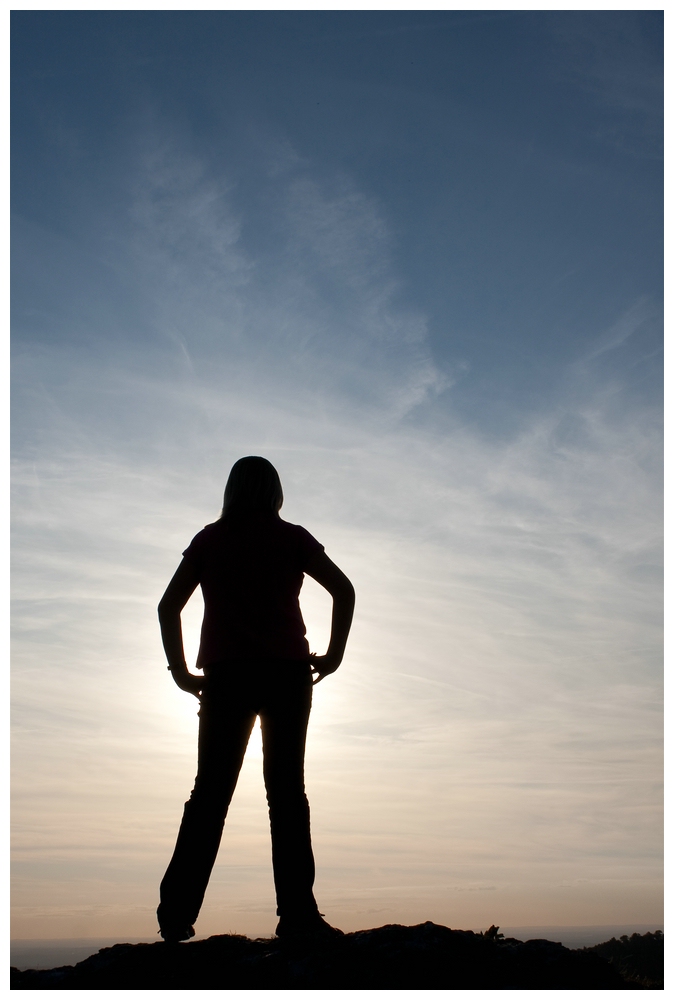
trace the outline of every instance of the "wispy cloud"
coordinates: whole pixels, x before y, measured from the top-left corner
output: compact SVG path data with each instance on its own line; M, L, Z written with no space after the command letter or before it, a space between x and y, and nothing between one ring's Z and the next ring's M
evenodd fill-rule
M205 168L176 148L159 146L145 160L137 186L134 270L154 304L156 329L175 340L195 363L203 355L206 367L241 365L261 379L273 369L278 392L304 380L306 391L320 394L350 393L354 405L383 407L397 418L451 383L450 373L439 371L430 355L425 317L402 307L390 262L391 236L376 204L342 178L313 178L298 156L297 166L269 179L270 218L255 239L267 247L253 255L230 202L226 178L215 180Z
M136 179L128 226L114 233L117 247L132 246L115 264L143 299L146 318L162 338L140 339L122 355L93 329L89 352L64 344L24 354L17 368L17 411L33 432L16 457L16 593L17 845L26 884L19 900L20 927L65 934L60 878L68 881L73 852L91 868L79 900L69 902L67 933L77 933L85 916L98 932L141 933L151 929L155 889L192 776L196 720L192 702L168 684L153 609L190 536L217 514L228 467L243 453L264 453L280 468L287 497L285 517L308 526L357 584L358 611L348 658L337 676L317 688L308 766L323 898L354 928L372 908L403 921L559 923L563 907L586 906L586 923L617 918L627 869L643 888L628 893L631 921L657 899L659 687L659 509L654 437L648 414L634 408L618 425L598 383L579 368L567 394L505 443L463 426L452 411L449 373L433 360L423 316L401 306L386 222L376 203L344 178L322 178L300 159L270 178L275 212L262 238L251 239L227 180L172 145L153 140ZM256 754L244 770L203 928L266 931L268 849ZM325 641L329 606L319 588L307 584L304 603L313 645ZM592 358L629 338L649 307L641 302L600 340ZM187 612L187 647L195 654L199 604ZM118 894L122 884L136 908L133 927Z
M590 361L604 353L612 350L622 345L640 329L646 321L653 318L657 312L654 303L646 297L641 297L598 339L598 344L587 356L586 360Z

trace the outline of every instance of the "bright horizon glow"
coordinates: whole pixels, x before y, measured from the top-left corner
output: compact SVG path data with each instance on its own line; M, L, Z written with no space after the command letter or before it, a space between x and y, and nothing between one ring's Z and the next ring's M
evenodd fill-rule
M320 911L344 929L431 920L454 927L650 924L662 921L660 348L656 176L658 12L531 12L454 27L454 12L175 13L15 12L19 166L15 205L14 518L14 939L153 936L157 895L196 768L197 703L170 683L159 639L155 605L193 535L218 515L229 467L244 454L262 454L279 469L286 499L280 516L308 528L355 583L356 617L344 664L316 688L306 757ZM252 736L197 933L271 934L276 919L259 737ZM311 647L320 653L327 642L330 601L310 579L300 596ZM201 600L196 594L183 615L188 661L196 656ZM534 79L559 120L553 137L538 120ZM533 63L515 71L506 56L522 45ZM480 91L496 46L505 61ZM308 89L324 102L326 121L304 101ZM426 31L434 18L453 31Z

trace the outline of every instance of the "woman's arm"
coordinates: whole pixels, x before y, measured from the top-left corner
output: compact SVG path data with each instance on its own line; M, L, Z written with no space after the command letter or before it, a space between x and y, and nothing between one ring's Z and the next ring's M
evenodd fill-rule
M194 565L188 560L183 559L167 588L158 606L158 612L163 645L167 656L169 668L176 683L180 688L197 696L203 685L203 678L189 673L185 660L180 613L199 583Z
M305 568L305 572L325 588L333 597L333 604L330 641L328 649L324 657L311 654L310 659L313 671L318 674L313 683L318 683L325 676L335 671L341 664L352 621L355 601L355 591L350 581L322 550L314 554Z

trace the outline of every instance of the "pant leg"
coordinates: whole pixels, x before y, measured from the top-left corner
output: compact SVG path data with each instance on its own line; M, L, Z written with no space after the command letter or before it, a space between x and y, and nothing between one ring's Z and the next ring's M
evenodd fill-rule
M193 791L185 807L174 853L160 887L159 921L161 926L193 924L197 918L219 847L226 815L236 784L256 714L254 708L236 683L227 683L227 678L210 678L202 698L200 713L198 770Z
M272 856L278 915L293 918L304 918L318 913L313 893L315 866L311 843L309 806L304 787L304 762L306 735L312 696L311 672L308 664L279 665L269 680L260 712L264 759L263 769L269 809L272 843Z

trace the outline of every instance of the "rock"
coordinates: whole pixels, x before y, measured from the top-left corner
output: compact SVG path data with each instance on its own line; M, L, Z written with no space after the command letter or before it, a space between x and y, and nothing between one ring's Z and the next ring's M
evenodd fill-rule
M634 988L651 989L664 989L664 936L662 930L642 934L634 933L630 936L624 935L619 939L613 938L603 943L584 949L596 953L611 963L629 983L635 984Z
M389 925L326 939L251 939L235 935L217 935L201 941L178 944L120 944L103 950L76 965L45 971L12 971L11 989L631 989L614 967L593 951L567 949L558 943L541 940L523 942L500 938L495 927L484 935L427 922L416 926Z

